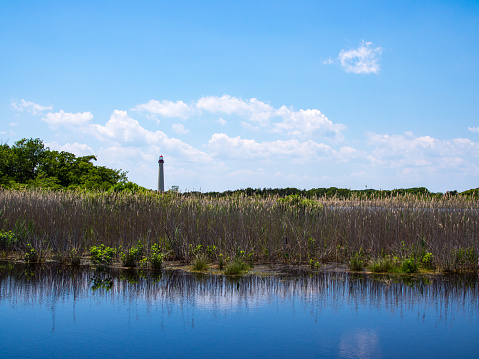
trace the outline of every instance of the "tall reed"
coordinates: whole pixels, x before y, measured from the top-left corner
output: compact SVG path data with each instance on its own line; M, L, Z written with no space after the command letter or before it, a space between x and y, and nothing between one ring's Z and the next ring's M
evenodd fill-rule
M240 250L260 261L267 262L287 261L295 263L308 263L312 257L321 262L330 261L347 262L357 251L363 251L369 259L387 255L394 255L406 258L425 250L433 254L434 266L452 270L476 268L479 243L479 201L459 196L438 198L428 198L409 194L395 197L366 199L353 196L349 199L325 198L308 199L297 196L282 198L274 196L264 198L240 195L216 198L199 194L115 193L69 192L34 190L27 191L5 190L0 192L0 230L14 232L17 239L12 250L24 251L28 243L44 252L68 253L72 250L87 252L91 246L102 244L112 247L132 248L140 240L147 249L157 242L174 259L191 261L201 248L216 247L215 256L233 257Z

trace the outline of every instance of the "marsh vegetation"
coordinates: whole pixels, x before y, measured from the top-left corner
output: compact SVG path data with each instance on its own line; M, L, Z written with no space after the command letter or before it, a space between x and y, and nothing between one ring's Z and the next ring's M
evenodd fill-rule
M2 190L0 198L0 249L5 257L15 252L29 262L53 258L66 262L79 263L81 258L89 257L94 264L106 266L116 263L129 267L133 266L159 268L165 260L174 260L192 264L200 258L207 266L214 265L221 269L236 266L241 271L255 263L280 263L305 264L315 268L326 262L335 262L349 265L352 270L367 268L372 271L413 273L422 270L461 271L477 270L479 241L479 203L476 199L458 195L437 198L411 194L375 198L352 195L347 198L288 196L264 196L237 194L216 197L212 195L147 192L113 192L30 190L12 190Z

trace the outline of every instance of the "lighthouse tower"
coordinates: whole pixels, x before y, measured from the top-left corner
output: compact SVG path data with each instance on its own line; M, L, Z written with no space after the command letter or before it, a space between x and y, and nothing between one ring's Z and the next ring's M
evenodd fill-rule
M159 164L158 184L158 192L164 192L164 172L163 165L164 163L163 156L161 155L158 162Z

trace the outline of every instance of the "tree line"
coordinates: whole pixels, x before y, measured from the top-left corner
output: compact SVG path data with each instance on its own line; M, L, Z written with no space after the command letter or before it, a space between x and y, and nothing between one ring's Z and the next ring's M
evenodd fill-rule
M96 156L92 155L78 157L70 152L50 150L39 138L33 139L24 138L16 142L11 146L5 143L0 145L0 186L4 188L26 188L39 187L53 189L82 189L103 191L108 190L136 189L137 185L128 181L127 172L96 165L92 162L97 160Z
M127 171L112 169L103 166L97 166L92 162L97 160L96 156L92 155L76 157L74 154L64 151L49 150L39 138L33 139L24 138L10 146L5 143L0 145L0 187L5 188L33 188L37 187L52 189L82 189L102 191L148 191L147 189L127 180ZM350 198L353 196L361 198L380 198L410 194L428 197L435 197L461 195L475 198L479 198L479 188L473 189L459 193L455 190L444 193L432 193L426 187L386 190L377 190L373 189L355 190L337 187L304 189L292 188L249 188L219 192L210 192L201 194L213 197L220 197L236 195L257 196L265 197L270 196L276 196L283 197L295 195L309 198L322 197ZM170 191L178 192L178 186L173 186ZM195 192L189 192L182 195L191 195Z
M213 197L219 197L239 195L267 197L272 196L284 197L291 196L299 196L309 198L319 198L323 197L345 199L354 197L359 198L381 198L409 195L419 196L431 198L437 197L463 195L478 198L479 196L479 188L465 191L460 193L456 190L443 193L439 192L435 193L431 192L425 187L404 188L389 190L379 190L373 189L355 190L344 188L331 187L327 188L313 188L308 190L289 187L287 188L249 188L234 190L230 190L222 192L209 192L204 194Z

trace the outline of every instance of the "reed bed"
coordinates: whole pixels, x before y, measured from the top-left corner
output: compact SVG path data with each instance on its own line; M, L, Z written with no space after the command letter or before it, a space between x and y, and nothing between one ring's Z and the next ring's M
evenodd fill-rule
M12 233L16 240L8 244L0 243L0 250L26 251L28 243L44 256L53 254L65 257L72 253L87 253L92 246L104 245L114 248L132 249L140 240L147 254L154 243L160 245L167 259L190 262L200 254L205 254L212 262L222 258L247 258L253 262L323 263L332 261L346 263L359 252L366 261L387 256L396 256L400 258L418 257L420 253L430 253L432 267L444 270L476 270L479 244L479 201L460 196L430 198L412 195L366 199L352 196L348 199L324 198L307 199L296 195L281 198L276 196L264 197L238 195L214 198L200 194L83 192L32 190L27 191L3 190L0 194L0 231Z

